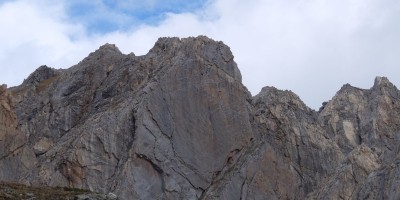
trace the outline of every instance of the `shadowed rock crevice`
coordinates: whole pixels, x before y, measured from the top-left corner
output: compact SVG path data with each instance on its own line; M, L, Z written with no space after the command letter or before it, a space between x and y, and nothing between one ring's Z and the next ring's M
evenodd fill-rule
M307 107L295 93L270 87L264 88L253 98L241 81L241 75L228 46L203 36L186 38L160 38L146 56L124 55L115 45L105 44L76 65L62 70L41 66L19 86L11 88L0 86L0 180L21 182L25 184L82 188L104 193L113 192L121 199L339 199L400 199L400 173L399 161L400 143L400 92L386 77L377 77L372 89L362 89L346 84L317 112Z

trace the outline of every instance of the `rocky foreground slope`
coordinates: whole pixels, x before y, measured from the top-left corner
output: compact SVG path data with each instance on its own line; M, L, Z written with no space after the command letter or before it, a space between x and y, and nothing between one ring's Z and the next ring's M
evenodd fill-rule
M93 199L98 200L115 200L119 198L113 193L106 194L108 195L95 193L84 189L71 188L67 187L61 188L63 187L31 186L27 186L22 184L14 183L4 183L0 182L0 200L44 200L42 199L49 200L89 200Z
M44 66L37 69L19 86L11 88L1 87L0 94L0 181L17 181L25 184L81 188L103 193L116 193L120 199L333 199L400 199L400 91L384 77L377 77L372 89L361 89L346 85L317 112L307 107L296 94L267 86L253 98L241 82L241 76L229 48L222 43L202 36L194 38L161 38L145 56L124 55L114 45L106 44L69 69L58 70Z

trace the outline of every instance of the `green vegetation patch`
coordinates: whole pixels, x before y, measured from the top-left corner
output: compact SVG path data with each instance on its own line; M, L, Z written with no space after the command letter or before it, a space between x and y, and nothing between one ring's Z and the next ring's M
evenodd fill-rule
M39 199L48 200L46 199L59 200L74 199L78 195L82 194L93 193L91 191L84 189L75 188L61 187L40 187L28 186L23 184L15 183L8 183L0 182L0 200L6 199L10 200L25 199Z

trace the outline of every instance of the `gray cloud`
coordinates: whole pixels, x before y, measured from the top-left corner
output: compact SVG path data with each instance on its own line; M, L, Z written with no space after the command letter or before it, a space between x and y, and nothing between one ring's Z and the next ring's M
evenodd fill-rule
M175 36L184 37L202 34L223 41L231 47L243 76L243 82L255 96L263 86L271 85L281 89L290 89L299 95L310 107L317 109L323 101L328 101L343 84L348 83L361 88L371 88L375 76L386 76L399 87L400 61L400 27L398 23L400 16L400 3L393 0L376 1L372 0L333 1L323 0L319 1L291 0L280 1L274 0L253 0L249 1L229 0L215 0L208 3L204 8L191 13L167 14L164 20L154 26L143 24L132 28L128 31L116 31L111 33L89 37L83 25L69 22L61 4L51 4L44 0L40 6L24 1L4 4L0 6L0 27L7 27L6 33L0 33L0 60L1 75L0 80L14 86L41 64L48 64L55 67L67 67L77 62L104 42L116 43L124 53L145 54L159 36ZM46 10L58 12L42 13Z

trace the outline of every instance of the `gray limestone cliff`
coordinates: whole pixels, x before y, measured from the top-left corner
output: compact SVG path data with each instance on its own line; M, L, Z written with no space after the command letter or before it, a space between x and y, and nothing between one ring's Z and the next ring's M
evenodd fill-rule
M0 92L0 181L13 181L35 186L39 185L80 188L103 193L115 193L119 199L361 199L400 199L400 91L384 77L377 77L372 89L361 89L346 85L317 112L309 108L292 91L282 91L272 87L266 87L254 98L241 83L241 75L230 49L226 45L203 36L192 38L160 38L147 55L122 54L115 45L105 44L76 65L68 69L57 70L43 65L30 75L20 86L9 88L2 86Z

